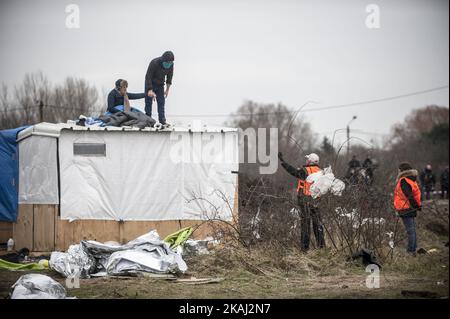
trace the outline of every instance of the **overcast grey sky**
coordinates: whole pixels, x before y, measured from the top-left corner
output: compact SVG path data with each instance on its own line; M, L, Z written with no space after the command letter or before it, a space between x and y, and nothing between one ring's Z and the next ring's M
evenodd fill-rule
M388 0L380 1L346 0L302 1L238 0L216 1L201 0L127 1L100 1L0 0L0 81L12 86L22 80L25 73L42 70L54 84L69 76L83 77L96 86L105 96L117 78L128 78L130 92L143 91L144 77L149 61L166 50L175 52L175 72L171 94L167 101L168 120L177 123L187 118L171 118L170 114L227 114L234 111L247 99L267 103L281 102L294 109L309 100L318 101L308 109L389 97L449 85L449 21L447 0ZM334 130L345 126L354 114L358 116L351 128L379 134L388 133L391 125L403 119L411 110L428 104L449 105L449 90L443 90L379 103L305 114L317 133L331 135ZM80 29L66 29L66 6L71 3L77 4L80 9ZM366 25L366 6L373 3L380 7L380 29L369 29ZM226 117L202 118L210 124L222 124ZM358 133L360 137L367 139L382 136ZM143 100L134 104L143 108Z

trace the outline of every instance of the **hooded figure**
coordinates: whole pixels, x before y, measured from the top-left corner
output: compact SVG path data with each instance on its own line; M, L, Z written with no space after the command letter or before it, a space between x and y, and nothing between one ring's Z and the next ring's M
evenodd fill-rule
M108 105L107 108L107 112L114 113L125 110L126 101L129 100L141 99L145 97L145 93L131 93L127 92L128 84L127 80L121 79L115 80L115 85L114 89L112 89L108 95L107 100Z
M407 233L408 241L407 251L411 253L415 254L417 245L415 219L417 212L421 210L421 192L417 180L418 172L407 162L399 164L399 172L394 193L394 207L398 215L402 219Z
M148 67L145 78L145 111L148 116L152 116L152 103L156 98L158 109L158 115L159 121L162 125L166 125L165 110L165 100L168 96L170 87L172 83L174 64L174 54L170 51L166 51L161 56L156 58L151 61Z
M422 188L422 193L427 200L431 200L431 195L434 189L436 183L436 179L432 169L432 167L429 163L425 168L420 175L420 181Z

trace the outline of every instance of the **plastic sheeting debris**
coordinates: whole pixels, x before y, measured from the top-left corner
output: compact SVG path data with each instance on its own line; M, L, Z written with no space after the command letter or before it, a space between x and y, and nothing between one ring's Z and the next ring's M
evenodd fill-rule
M193 227L185 227L167 236L164 240L164 241L168 243L172 249L184 244L188 238L192 235L193 231Z
M207 237L203 240L194 240L190 239L185 242L184 249L184 253L187 254L198 255L202 255L209 254L208 246L211 245L215 245L219 243L216 239L215 241L212 237Z
M137 250L128 250L115 252L110 257L106 266L107 273L111 275L119 275L124 273L137 272L150 272L159 273L176 272L178 269L183 272L187 271L187 266L181 258L181 256L174 254L167 255L156 246L152 252Z
M389 238L389 242L388 243L390 248L393 249L394 249L395 245L394 238L394 232L390 231L392 232L386 232L386 234Z
M95 270L95 262L94 258L90 256L82 244L76 245L71 245L67 252L52 252L49 263L50 268L51 268L63 275L67 277L87 278L91 272Z
M161 240L157 232L153 230L131 241L124 245L109 245L94 241L83 241L78 245L74 245L70 247L67 253L53 252L50 261L50 267L67 277L76 276L84 277L110 275L117 275L140 271L157 273L180 272L186 272L187 266L180 254L172 250L167 243Z
M20 277L12 287L13 291L10 299L66 299L66 291L64 287L60 284L51 278L47 276L39 274L27 274Z
M259 228L261 220L260 215L260 208L259 206L256 215L251 219L250 224L250 228L251 226L253 236L257 239L259 239L261 238Z
M352 209L350 213L348 213L347 208L338 207L334 210L338 215L338 216L350 219L352 223L352 227L356 229L361 227L367 224L371 224L380 225L385 224L386 220L382 217L362 218L361 217L357 210L358 209Z
M310 190L312 198L317 198L326 194L330 192L336 196L341 196L345 188L345 183L339 179L335 177L332 171L331 165L323 170L313 174L309 175L306 180L308 183L312 183Z
M11 271L28 270L43 270L48 269L48 264L42 263L44 262L34 263L15 263L6 261L2 259L0 259L0 269L11 270Z

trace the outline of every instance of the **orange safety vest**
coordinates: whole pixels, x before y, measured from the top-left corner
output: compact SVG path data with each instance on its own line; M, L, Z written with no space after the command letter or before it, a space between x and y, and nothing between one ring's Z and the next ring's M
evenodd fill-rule
M306 182L306 180L299 179L298 184L297 191L299 194L302 189L305 196L311 196L310 189L312 183ZM305 168L307 173L307 177L310 175L318 172L321 171L320 167L316 166L306 166Z
M403 178L400 178L395 189L394 194L394 206L396 211L402 211L407 210L411 208L411 205L408 199L401 189L401 184L402 180L406 180L408 183L412 188L413 195L415 199L419 206L421 206L421 192L418 183L406 177L401 177Z

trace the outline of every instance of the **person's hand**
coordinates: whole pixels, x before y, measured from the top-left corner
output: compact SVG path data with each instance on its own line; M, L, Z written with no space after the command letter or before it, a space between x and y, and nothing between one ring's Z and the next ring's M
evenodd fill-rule
M122 87L119 89L119 93L123 96L125 96L127 93L127 89L126 87Z
M164 93L165 98L167 98L169 94L169 88L167 88Z
M147 97L151 97L154 101L156 97L156 96L155 92L153 90L149 90L147 95L149 96Z
M279 160L282 162L284 162L283 156L282 152L279 152L278 155Z

